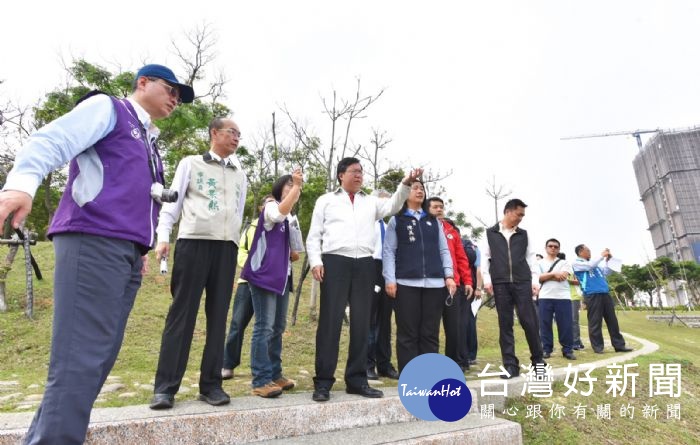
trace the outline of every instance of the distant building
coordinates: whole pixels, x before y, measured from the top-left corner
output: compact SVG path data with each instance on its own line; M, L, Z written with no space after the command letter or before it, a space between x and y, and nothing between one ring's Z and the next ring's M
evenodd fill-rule
M635 157L633 164L641 198L647 217L650 231L657 257L665 256L675 260L694 260L700 264L700 127L686 130L660 131L645 144L641 152Z

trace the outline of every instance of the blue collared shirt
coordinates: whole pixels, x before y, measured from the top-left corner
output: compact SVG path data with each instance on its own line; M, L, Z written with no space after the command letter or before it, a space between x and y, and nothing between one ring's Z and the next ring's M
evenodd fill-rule
M98 94L83 101L68 113L56 119L33 133L27 142L17 153L13 169L8 175L3 190L15 190L25 192L33 197L44 177L50 172L62 166L109 134L116 125L117 115L110 98L103 94ZM153 141L159 134L157 127L153 126L149 114L135 101L127 98L133 106L138 118L148 130L148 137Z

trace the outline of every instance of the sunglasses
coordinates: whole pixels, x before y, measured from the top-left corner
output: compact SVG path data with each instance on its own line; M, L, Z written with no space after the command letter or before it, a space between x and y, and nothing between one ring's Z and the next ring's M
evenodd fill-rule
M148 80L159 84L163 86L166 90L169 95L177 100L178 105L182 103L179 90L177 87L173 86L166 82L161 80L160 78L150 78L149 76Z

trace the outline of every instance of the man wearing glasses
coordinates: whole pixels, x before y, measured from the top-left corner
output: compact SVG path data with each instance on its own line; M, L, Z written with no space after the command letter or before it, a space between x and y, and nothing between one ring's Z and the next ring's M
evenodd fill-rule
M503 220L486 230L487 241L483 250L483 258L488 267L482 268L484 287L488 293L494 295L499 323L499 342L502 355L503 366L508 373L501 376L507 379L519 376L519 362L515 352L515 345L513 327L513 311L516 310L520 323L524 330L531 355L530 359L533 367L543 363L543 355L538 326L538 317L532 297L539 289L538 271L534 254L529 245L528 233L518 226L524 217L527 205L519 199L511 199L505 204Z
M570 360L577 360L573 350L572 306L568 278L574 274L571 266L565 259L560 251L560 242L554 238L547 240L545 245L546 251L545 256L537 263L540 270L539 281L541 285L539 296L540 335L544 352L544 358L550 358L553 348L553 319L556 318L559 342L561 346L563 356Z
M422 174L422 169L414 169L404 179L390 199L380 199L362 192L363 172L359 159L349 157L341 160L337 166L337 179L340 185L336 190L323 195L316 200L307 240L307 252L313 276L321 284L320 309L316 339L316 351L313 401L324 402L329 400L338 360L340 336L345 308L349 303L350 311L350 345L345 373L346 392L372 398L382 397L383 393L379 390L369 387L366 372L368 343L368 335L370 327L370 301L368 297L373 290L375 273L373 255L375 243L375 233L374 228L376 221L397 212L409 195L411 183Z
M215 406L230 403L230 398L222 389L222 370L227 317L232 291L247 187L246 176L235 154L241 135L236 122L227 118L214 118L209 126L210 150L203 155L193 155L181 159L174 176L172 188L178 191L178 200L163 205L157 229L158 239L155 256L158 260L168 258L171 232L174 224L180 219L170 286L173 298L166 320L155 379L154 396L150 405L152 409L172 409L186 369L202 292L206 289L205 311L207 320L206 337L199 378L199 399Z
M167 118L180 102L191 103L195 93L189 85L179 83L171 70L163 65L147 65L138 70L130 98L120 99L94 91L83 98L73 110L36 131L17 154L14 165L0 194L0 225L14 212L12 223L17 228L31 210L34 193L46 174L70 161L68 182L48 232L54 243L55 254L54 313L50 364L45 393L25 439L25 444L80 444L84 442L92 406L115 361L121 345L128 316L141 283L147 252L154 246L154 233L160 202L151 192L155 184L163 186L163 169L155 142L159 132L152 121Z

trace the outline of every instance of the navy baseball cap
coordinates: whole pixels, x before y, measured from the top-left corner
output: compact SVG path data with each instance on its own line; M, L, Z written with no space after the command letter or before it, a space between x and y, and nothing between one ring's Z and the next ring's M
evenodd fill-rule
M135 79L142 77L153 77L162 79L175 86L179 89L180 99L183 103L191 103L194 99L194 92L192 87L185 84L179 83L172 70L162 65L154 64L149 64L142 67L137 73Z

